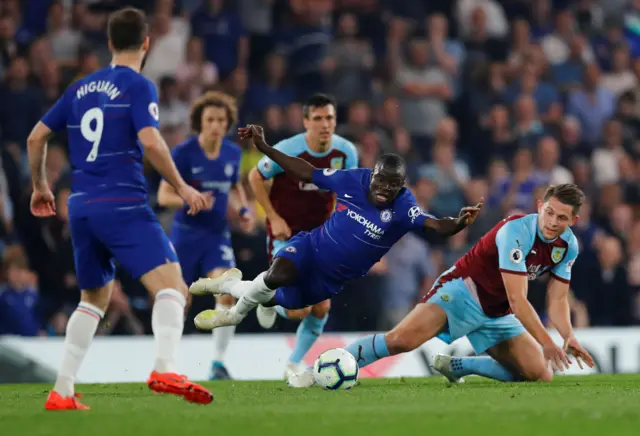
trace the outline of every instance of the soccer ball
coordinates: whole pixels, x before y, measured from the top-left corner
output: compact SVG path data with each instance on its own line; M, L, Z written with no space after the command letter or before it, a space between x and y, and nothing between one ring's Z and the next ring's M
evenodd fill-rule
M346 350L339 348L334 348L324 352L319 356L315 362L313 370L314 378L318 385L330 390L346 389L350 389L356 384L358 376L359 368L356 359Z

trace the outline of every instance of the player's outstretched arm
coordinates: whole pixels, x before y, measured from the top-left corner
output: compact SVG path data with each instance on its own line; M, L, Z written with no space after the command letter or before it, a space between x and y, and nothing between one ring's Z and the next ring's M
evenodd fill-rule
M448 217L444 218L437 218L429 217L424 222L424 228L426 229L433 230L444 236L451 236L456 234L474 222L483 206L483 198L477 205L472 207L464 207L460 212L457 218Z
M251 140L255 145L257 149L278 164L284 171L293 175L301 181L309 183L313 182L313 172L317 168L302 159L287 155L267 144L262 126L253 125L247 125L247 127L238 129L240 139L244 141Z

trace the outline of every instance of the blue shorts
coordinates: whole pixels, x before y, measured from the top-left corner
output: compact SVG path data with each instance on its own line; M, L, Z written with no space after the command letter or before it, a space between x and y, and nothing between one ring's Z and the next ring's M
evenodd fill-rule
M77 280L81 289L91 289L103 286L114 278L115 272L114 258L134 279L138 279L143 275L161 265L178 261L177 255L169 239L159 223L151 208L146 204L141 206L86 215L70 217L70 224Z
M491 318L486 315L479 303L468 288L463 279L459 278L443 284L427 301L438 305L444 309L447 315L448 325L446 331L437 336L445 342L450 343L462 337L466 336L477 354L481 354L490 348L508 339L520 335L526 331L518 319L512 314L496 318ZM437 280L434 286L438 286L439 282Z
M230 268L235 267L235 259L230 236L228 232L217 234L211 234L204 238L193 240L188 240L174 239L173 241L180 263L184 279L187 283L191 283L201 277L205 277L209 272L217 268Z
M289 259L297 266L297 281L294 285L282 287L276 290L275 299L277 304L288 309L301 309L318 303L331 298L342 290L343 284L326 276L318 265L315 248L312 246L310 232L300 232L286 242L277 252L275 256Z

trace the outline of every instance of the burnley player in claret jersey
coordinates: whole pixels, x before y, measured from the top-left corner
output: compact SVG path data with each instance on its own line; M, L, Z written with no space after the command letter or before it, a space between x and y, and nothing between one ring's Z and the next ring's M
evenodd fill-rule
M319 169L302 159L287 155L267 145L261 127L249 126L239 130L241 139L253 141L257 148L287 172L303 182L315 184L318 188L334 192L337 199L335 211L323 225L309 232L300 232L278 251L269 269L252 281L241 281L242 273L234 269L215 279L201 279L191 285L190 292L195 293L231 294L239 299L237 304L229 311L209 310L196 315L195 323L198 328L206 330L240 323L251 309L261 304L265 306L278 305L288 309L299 309L314 305L339 293L347 281L364 276L388 251L392 245L408 232L414 230L432 230L446 236L459 232L475 219L482 204L462 209L459 217L438 219L424 212L417 204L412 192L404 186L406 181L406 165L398 155L383 155L372 169L339 170L330 168Z
M263 208L267 216L267 253L271 262L276 253L285 246L290 238L303 231L310 231L322 225L329 217L334 209L335 197L333 192L321 189L313 183L305 183L286 171L266 155L249 174L249 179L257 201ZM303 105L305 132L279 142L274 147L285 154L303 159L318 168L353 169L358 167L358 155L355 146L350 142L334 133L336 125L336 104L332 98L323 94L318 94L309 98ZM272 307L258 306L257 311L258 321L263 328L271 328L275 324L276 314L289 319L302 319L296 334L296 342L285 368L285 378L298 371L298 366L321 334L327 321L330 308L330 300L325 300L306 308L294 310L276 306Z
M85 77L69 87L33 130L28 139L29 156L33 185L31 210L34 215L42 217L55 215L55 200L46 179L45 166L47 140L53 132L67 128L72 168L72 193L68 199L70 226L77 278L81 291L81 301L68 321L63 357L54 388L45 404L47 410L88 409L77 400L74 389L75 378L109 302L114 283L115 259L133 277L140 280L155 299L152 315L152 326L157 348L155 365L147 384L153 391L180 395L189 401L206 404L214 399L207 390L187 380L176 368L176 355L182 334L187 292L176 254L148 203L148 195L143 170L143 154L175 189L177 194L188 207L188 214L194 215L207 206L208 198L188 185L180 175L159 132L159 116L156 86L139 73L149 46L148 28L144 14L136 9L126 8L111 15L108 24L108 43L113 56L111 65Z
M501 221L450 269L441 275L422 301L399 325L385 335L374 335L360 339L345 348L357 358L360 368L386 356L411 351L436 335L447 343L466 336L477 354L485 353L489 356L475 357L456 357L437 355L432 366L454 383L466 375L475 374L503 381L551 381L553 374L548 363L556 370L567 369L570 363L567 353L573 354L581 368L583 362L590 367L594 365L593 359L575 338L571 324L568 299L571 270L578 254L578 243L570 228L577 220L584 195L575 185L566 184L549 187L542 200L538 200L538 214L511 216ZM548 289L549 318L564 340L564 346L560 347L554 343L534 309L527 299L528 280L534 280L545 272L550 274ZM312 378L300 376L297 380L301 386L311 385Z

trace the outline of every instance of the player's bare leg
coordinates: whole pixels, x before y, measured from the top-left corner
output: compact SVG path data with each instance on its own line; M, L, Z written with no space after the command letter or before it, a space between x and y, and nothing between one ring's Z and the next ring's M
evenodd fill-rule
M397 326L385 334L375 334L364 337L348 345L345 349L351 353L356 359L360 369L382 358L411 351L418 347L441 332L446 325L447 319L446 312L439 305L427 302L418 304ZM288 381L291 387L311 387L314 383L313 374L309 371L292 375Z
M89 408L78 401L75 391L75 381L80 367L89 348L98 326L109 304L113 288L114 281L112 280L103 286L98 288L82 290L80 303L69 319L66 329L63 358L58 373L54 387L46 401L45 406L47 410L85 410Z
M553 374L546 363L538 345L530 334L525 332L490 348L487 352L490 356L466 357L456 357L441 355L435 357L433 367L449 378L470 375L477 375L505 382L532 381L551 381Z
M230 375L224 364L224 356L228 347L229 343L235 332L235 326L227 326L212 331L213 341L213 354L210 380L227 379L231 379ZM216 303L215 308L219 310L229 310L235 304L236 300L232 295L220 295L215 297ZM207 277L214 279L222 275L229 268L216 268L207 274Z
M529 333L526 332L518 336L513 337L489 349L488 354L518 376L514 381L543 381L547 382L551 381L553 377L553 373L548 363L545 359L541 349L539 345Z
M266 304L272 300L278 288L295 284L297 276L297 269L295 263L289 259L280 257L275 259L268 270L260 274L252 281L241 281L241 271L233 268L218 278L214 279L201 279L193 283L189 289L191 293L199 295L210 293L214 295L231 295L239 300L231 310L206 310L197 315L194 320L195 326L202 330L211 330L221 327L239 324L251 310L260 304Z
M176 359L184 324L184 312L186 303L187 287L183 280L180 265L176 262L161 265L143 275L140 279L141 282L155 299L152 315L152 326L157 348L154 369L147 382L148 386L157 393L169 393L181 396L188 401L203 404L209 404L213 399L212 394L202 387L189 381L186 377L178 374L176 366Z

